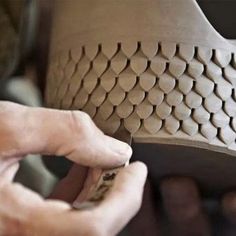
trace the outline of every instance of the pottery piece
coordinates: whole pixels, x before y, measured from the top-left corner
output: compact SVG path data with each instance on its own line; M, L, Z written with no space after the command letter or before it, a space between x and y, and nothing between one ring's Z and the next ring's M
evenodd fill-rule
M123 125L132 136L135 143L143 143L180 145L200 148L236 156L236 43L221 36L208 21L195 0L91 0L74 1L70 0L61 0L55 2L54 22L51 43L50 62L47 80L46 101L48 106L61 109L79 109L88 113L105 133L112 135Z

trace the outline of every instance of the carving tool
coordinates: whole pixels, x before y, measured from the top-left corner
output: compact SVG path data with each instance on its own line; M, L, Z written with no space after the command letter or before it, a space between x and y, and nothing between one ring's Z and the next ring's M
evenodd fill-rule
M80 210L85 209L87 209L95 206L101 202L104 199L111 188L114 182L115 178L118 173L120 169L124 168L130 163L128 162L123 166L106 170L103 171L96 184L92 187L92 191L88 194L87 200L83 202L78 202L76 201L72 204L73 208ZM125 126L121 126L114 135L114 138L118 139L121 141L125 142L131 146L132 140L131 134L123 127Z

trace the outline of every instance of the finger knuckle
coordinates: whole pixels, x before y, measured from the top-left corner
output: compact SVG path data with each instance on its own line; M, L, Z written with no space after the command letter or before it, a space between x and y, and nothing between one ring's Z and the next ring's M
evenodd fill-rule
M74 112L74 116L77 116L80 121L87 124L91 124L92 123L92 119L91 118L86 112L80 111L72 111L73 114Z
M76 126L78 130L79 128L80 134L84 137L88 137L91 139L93 136L96 137L100 135L104 135L104 134L96 125L93 121L91 117L86 113L82 111L71 111L73 123L72 128L73 126L73 131L77 129L75 129Z
M70 113L72 120L72 131L76 131L76 130L80 132L81 133L85 134L89 131L88 130L92 131L91 130L96 127L95 126L91 118L87 113L80 111L70 111Z

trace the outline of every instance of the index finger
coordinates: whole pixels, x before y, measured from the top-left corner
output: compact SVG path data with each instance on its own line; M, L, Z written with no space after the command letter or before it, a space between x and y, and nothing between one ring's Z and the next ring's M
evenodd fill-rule
M30 153L43 154L49 154L59 156L65 156L71 160L79 164L92 167L103 167L105 168L122 165L131 157L132 151L129 145L106 135L96 127L92 120L86 113L79 111L65 111L53 109L41 108L32 108L8 102L0 102L0 156L6 159L13 156L17 157L26 155Z

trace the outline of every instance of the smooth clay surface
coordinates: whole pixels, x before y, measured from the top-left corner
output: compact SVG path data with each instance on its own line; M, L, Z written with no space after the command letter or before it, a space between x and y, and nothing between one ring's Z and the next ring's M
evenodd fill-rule
M79 109L88 113L105 133L113 135L122 124L132 135L135 142L140 143L157 143L174 144L198 147L228 154L236 155L236 49L234 42L225 39L212 27L194 0L83 0L79 1L67 0L56 1L51 46L50 63L47 81L46 101L48 106L63 109Z

